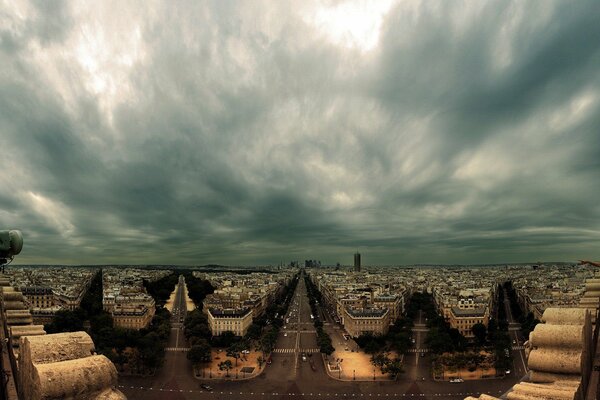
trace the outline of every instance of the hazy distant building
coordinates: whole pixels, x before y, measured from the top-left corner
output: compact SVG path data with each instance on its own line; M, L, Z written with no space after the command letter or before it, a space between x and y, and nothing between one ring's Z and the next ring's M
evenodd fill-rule
M360 272L361 270L361 254L357 252L354 255L354 268L355 272Z

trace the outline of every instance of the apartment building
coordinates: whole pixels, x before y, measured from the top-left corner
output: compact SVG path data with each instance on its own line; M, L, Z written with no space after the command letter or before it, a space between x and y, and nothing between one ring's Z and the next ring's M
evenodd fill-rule
M379 335L384 335L388 333L391 321L389 308L377 309L361 308L361 309L343 308L342 324L349 335L356 337L366 334Z
M343 325L348 334L355 337L367 333L379 335L387 333L391 324L403 314L404 310L406 297L409 296L409 291L404 282L392 273L380 273L374 274L367 271L360 272L352 271L321 271L315 270L309 272L310 279L320 291L325 307L332 313L335 320Z
M222 309L208 308L207 314L209 325L211 332L214 336L218 336L228 331L232 332L237 336L241 337L245 335L253 320L253 313L250 308L232 309Z
M285 286L290 282L295 273L295 270L279 270L274 273L264 273L238 274L234 272L203 273L195 272L194 276L208 280L215 289L213 293L207 296L203 302L203 311L207 316L211 332L215 337L229 330L237 336L244 336L254 319L264 314L268 306L272 304Z

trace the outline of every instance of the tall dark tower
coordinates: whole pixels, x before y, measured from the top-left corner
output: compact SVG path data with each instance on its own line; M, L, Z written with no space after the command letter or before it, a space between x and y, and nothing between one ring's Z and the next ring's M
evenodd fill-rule
M360 253L356 252L354 255L354 268L355 272L360 272L361 270L361 257Z

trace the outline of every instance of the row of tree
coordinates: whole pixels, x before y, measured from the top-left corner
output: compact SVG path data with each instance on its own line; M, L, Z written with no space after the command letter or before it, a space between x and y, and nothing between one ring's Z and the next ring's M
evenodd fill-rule
M506 281L503 285L504 290L505 290L509 300L510 304L510 308L513 319L518 320L524 317L524 314L522 309L518 302L516 290L514 288L511 281Z
M389 374L393 377L396 378L399 374L404 372L402 362L399 357L394 358L390 358L388 354L380 352L372 355L370 361L373 366L378 367L383 374Z
M187 354L187 358L195 364L203 362L211 362L212 347L217 343L212 343L212 336L207 317L202 311L203 307L203 301L206 296L214 292L214 288L209 281L194 277L190 271L184 274L188 296L194 303L195 309L191 311L187 312L184 322L184 334L190 344L190 350ZM222 339L232 342L235 338L232 332L228 332Z
M208 280L201 279L196 277L190 272L186 272L182 275L184 275L188 293L188 297L193 301L197 308L202 309L202 303L204 299L208 294L212 294L214 292L214 288Z
M157 308L163 307L166 303L178 282L178 278L179 274L175 272L158 280L153 281L143 280L143 284L147 292L154 298L155 302Z
M322 305L322 295L316 287L308 277L307 275L304 275L304 279L312 315L313 315L313 321L317 334L317 345L319 346L320 352L325 354L330 355L335 351L330 337L323 329L323 323L321 319L321 315L318 311L317 302Z
M189 280L192 284L188 283L188 293L196 305L196 309L187 314L184 324L184 333L190 342L191 348L187 356L194 364L210 361L212 348L225 348L227 355L233 357L237 361L241 356L242 350L256 348L267 354L271 353L275 345L279 331L282 325L298 280L296 275L291 281L280 290L273 301L262 316L255 318L244 337L237 337L232 331L227 331L218 336L212 336L206 316L202 311L202 302L206 295L214 291L209 282L194 278ZM221 363L225 369L226 364ZM259 363L265 360L261 359Z

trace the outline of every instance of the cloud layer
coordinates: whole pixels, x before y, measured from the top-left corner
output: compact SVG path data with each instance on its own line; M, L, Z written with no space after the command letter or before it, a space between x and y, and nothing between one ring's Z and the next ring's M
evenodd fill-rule
M22 228L26 242L19 263L82 263L265 264L307 258L350 264L353 251L360 249L366 264L475 263L600 258L600 6L596 1L468 2L424 1L288 2L103 2L90 7L88 3L34 1L0 6L0 228Z

